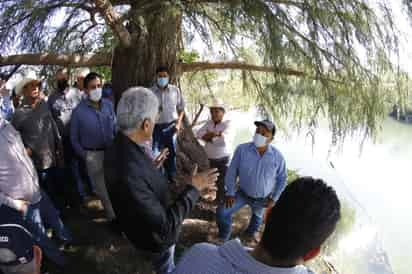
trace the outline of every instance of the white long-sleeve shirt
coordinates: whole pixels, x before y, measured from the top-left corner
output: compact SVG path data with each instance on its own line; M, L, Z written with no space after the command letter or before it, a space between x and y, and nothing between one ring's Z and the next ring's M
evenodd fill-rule
M209 159L219 159L230 156L231 152L230 150L233 137L231 126L231 121L229 120L223 121L219 124L215 124L211 119L206 124L199 129L196 135L198 139L202 139L205 134L209 132L221 133L221 136L213 138L212 142L206 142L205 149Z
M4 119L0 118L0 205L3 204L13 208L18 209L15 200L23 200L33 204L38 202L41 198L37 173L31 160L27 154L20 136L18 132L7 122Z

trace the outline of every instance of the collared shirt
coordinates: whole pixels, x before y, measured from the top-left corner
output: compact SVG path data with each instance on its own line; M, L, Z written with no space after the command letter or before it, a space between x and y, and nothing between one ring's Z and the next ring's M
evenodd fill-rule
M230 120L222 121L221 123L217 124L214 123L213 120L209 120L197 133L197 138L201 139L206 133L211 132L218 133L222 133L222 135L218 137L213 138L211 142L206 142L205 149L209 159L219 159L230 156L230 146L233 138L232 133L230 126L231 122Z
M274 146L269 145L267 150L261 157L254 143L246 143L238 146L235 152L230 165L227 171L225 179L225 184L226 194L229 196L235 196L236 190L236 185L237 177L239 177L239 182L240 188L244 193L253 198L265 198L269 196L272 200L276 201L286 186L287 172L284 157Z
M189 251L185 253L175 269L174 274L187 274L192 273L207 274L211 273L216 274L239 274L243 273L248 274L315 274L303 265L298 265L294 267L284 268L272 267L259 262L250 255L247 248L243 247L239 240L231 240L220 246L207 243L202 243L194 245Z
M89 100L84 100L74 109L72 116L70 128L70 136L73 147L77 155L84 158L86 155L86 149L103 149L110 145L112 142L116 133L116 119L112 102L106 99L102 99L100 102L100 109L96 109Z
M1 96L0 94L0 116L8 121L10 121L14 112L14 107L11 99L10 96Z
M13 208L18 209L13 200L23 200L33 204L39 202L41 198L38 182L38 176L31 159L27 154L19 133L4 119L0 118L0 205L3 204Z
M160 111L159 116L160 114L157 124L161 124L170 123L178 119L178 112L184 111L185 105L184 99L179 88L173 85L169 84L165 90L160 90L158 86L154 85L151 89L158 98Z
M69 88L66 92L62 92L58 91L54 92L48 99L48 104L51 112L57 124L59 131L62 136L68 136L70 128L70 122L73 111L81 101L82 97L80 94L78 89L74 88Z
M34 164L37 169L46 169L57 165L57 155L61 146L61 138L54 120L45 101L41 100L34 108L24 100L22 104L19 108L17 108L11 122L15 129L20 132L24 145L32 150L32 157Z

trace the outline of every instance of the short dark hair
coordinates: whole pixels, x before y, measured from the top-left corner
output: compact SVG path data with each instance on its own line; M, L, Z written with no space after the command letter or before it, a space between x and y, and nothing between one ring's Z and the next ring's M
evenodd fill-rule
M91 73L87 74L83 81L84 85L84 88L88 89L88 83L92 81L92 80L99 79L101 80L102 78L103 77L99 74L95 72L89 72Z
M167 72L169 75L169 70L167 66L165 66L161 65L163 66L158 66L156 70L156 74L158 74L160 72Z
M295 260L303 257L311 251L321 246L328 237L333 233L340 218L340 203L336 193L332 187L328 186L320 179L315 179L311 177L303 177L297 179L289 185L288 185L271 211L268 218L262 238L261 243L265 250L274 258L284 260Z
M8 77L5 73L1 72L0 73L0 80L2 80L7 81L8 79Z

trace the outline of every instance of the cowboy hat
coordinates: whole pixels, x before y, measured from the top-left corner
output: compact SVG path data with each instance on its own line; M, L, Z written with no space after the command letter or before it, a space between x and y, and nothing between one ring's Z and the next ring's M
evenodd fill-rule
M215 98L209 106L210 110L212 108L217 108L225 110L225 105L221 99Z
M32 76L28 76L26 77L25 77L21 80L18 83L15 88L16 95L22 95L23 89L26 85L32 82L33 82L38 85L42 84L41 83L40 81L36 79Z

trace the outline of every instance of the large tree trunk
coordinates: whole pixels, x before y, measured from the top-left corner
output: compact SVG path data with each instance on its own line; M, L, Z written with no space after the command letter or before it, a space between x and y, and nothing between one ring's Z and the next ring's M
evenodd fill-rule
M113 58L112 73L113 88L117 102L120 98L122 93L129 87L138 85L148 87L152 85L155 79L155 74L156 68L160 65L167 66L170 71L171 83L175 82L177 77L177 59L179 48L181 25L181 15L179 11L171 8L166 9L166 5L149 15L143 15L136 14L133 18L128 27L132 37L132 42L130 47L126 47L119 45L115 50ZM206 169L209 165L206 153L193 134L191 127L187 127L178 137L177 146L178 183L187 182L187 176L190 176L195 164L199 166L199 171Z
M114 52L112 68L113 87L115 95L117 101L123 92L129 87L138 85L148 87L152 85L155 78L155 73L156 69L160 64L169 67L172 82L176 79L177 61L181 19L181 14L174 9L164 9L160 8L149 15L143 15L136 14L129 23L128 28L131 33L132 39L131 46L126 48L121 45L117 46Z

